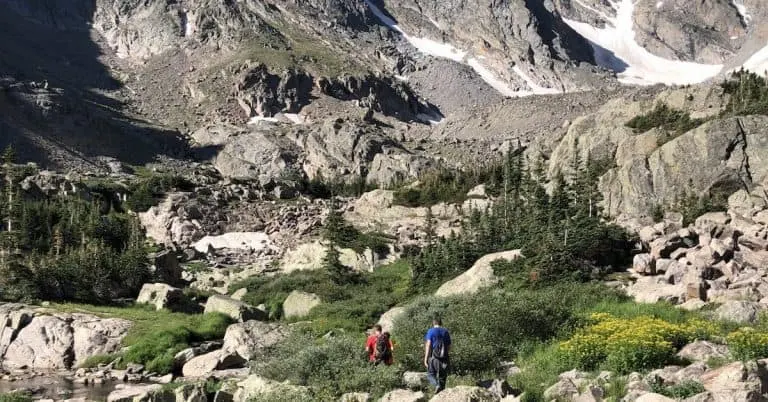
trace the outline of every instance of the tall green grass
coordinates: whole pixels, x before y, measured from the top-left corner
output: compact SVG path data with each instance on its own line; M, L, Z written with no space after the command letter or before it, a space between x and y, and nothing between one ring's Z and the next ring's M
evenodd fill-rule
M58 311L88 313L104 317L121 318L134 322L122 343L129 348L123 355L96 356L86 361L84 365L97 365L111 359L122 357L123 362L143 364L148 371L163 374L171 372L173 368L173 358L175 354L196 342L221 339L232 321L229 317L218 313L198 315L171 312L166 310L157 311L153 308L146 306L116 307L108 306L96 306L77 304L56 304L51 307Z

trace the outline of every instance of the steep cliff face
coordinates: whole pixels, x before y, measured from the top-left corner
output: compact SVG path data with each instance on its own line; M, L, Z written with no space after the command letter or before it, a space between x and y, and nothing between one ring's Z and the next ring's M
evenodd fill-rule
M453 46L464 58L457 58L478 70L486 69L513 89L509 92L532 93L552 93L587 88L592 86L585 67L594 63L592 51L587 41L574 32L561 18L551 2L524 1L490 2L483 0L465 1L401 0L388 0L376 5L392 15L404 33L416 39L428 39L438 43Z

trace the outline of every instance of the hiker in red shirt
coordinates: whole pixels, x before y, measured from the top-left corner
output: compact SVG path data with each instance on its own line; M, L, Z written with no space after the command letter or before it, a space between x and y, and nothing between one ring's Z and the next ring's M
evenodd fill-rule
M393 362L393 346L388 332L382 332L382 326L376 323L373 328L373 333L367 338L366 345L366 351L369 357L369 361L375 364L383 363L390 366Z

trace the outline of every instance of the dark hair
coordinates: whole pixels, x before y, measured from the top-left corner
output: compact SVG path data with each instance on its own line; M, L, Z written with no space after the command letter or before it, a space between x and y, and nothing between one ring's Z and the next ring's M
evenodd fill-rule
M388 332L383 332L381 335L383 338L388 340L390 337L390 333Z
M382 332L382 326L379 324L375 324L373 327L374 331Z
M442 326L442 322L441 318L437 317L434 317L433 320L433 325L435 325Z

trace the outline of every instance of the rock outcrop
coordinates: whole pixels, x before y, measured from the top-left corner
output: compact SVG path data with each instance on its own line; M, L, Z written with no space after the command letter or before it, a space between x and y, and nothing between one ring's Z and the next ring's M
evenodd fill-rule
M689 307L700 308L708 302L723 304L715 313L719 318L745 323L753 322L765 306L768 295L768 272L765 267L768 260L768 233L759 221L764 207L752 205L748 211L734 207L725 212L710 212L701 216L689 227L683 228L677 223L661 223L638 230L647 253L636 255L633 269L637 281L626 290L638 301L653 302L663 300Z
M512 261L522 257L521 250L513 250L503 252L495 253L484 256L477 260L470 269L457 277L445 283L435 292L435 296L446 297L464 294L473 294L484 288L494 285L498 280L491 265L495 261Z
M479 387L463 386L455 386L457 387L448 388L434 396L430 401L433 402L462 402L466 401L487 402L495 402L500 401L500 398L487 390Z
M85 314L49 313L43 310L30 308L22 305L7 304L0 306L0 322L5 323L0 329L0 360L4 368L46 370L69 369L80 364L92 356L113 353L120 349L122 339L131 327L131 322L120 319L105 319Z
M295 290L289 294L283 304L283 315L287 318L299 318L307 316L313 308L317 306L321 303L321 299L317 295Z
M136 300L136 303L143 304L148 304L153 306L158 310L167 309L173 311L184 311L189 308L190 302L184 294L182 290L163 283L148 284L143 285L141 290Z
M218 313L226 315L236 321L243 322L251 320L265 320L267 316L265 312L247 304L247 303L222 295L214 295L209 297L206 303L204 313Z
M251 320L241 323L234 324L229 326L226 331L223 342L223 349L226 350L234 351L245 360L251 360L257 356L260 351L275 345L289 335L288 329L279 324Z
M247 361L234 351L230 351L222 349L194 357L184 364L182 371L184 377L195 378L205 378L215 371L220 370L224 370L243 367Z
M423 392L419 391L401 390L396 390L386 393L378 402L425 402L426 398Z
M270 395L279 395L289 398L295 398L294 400L305 398L305 400L309 399L311 395L307 388L286 383L282 383L263 378L257 375L252 375L237 384L238 388L233 397L233 402L245 402L254 398L260 397L264 398Z

